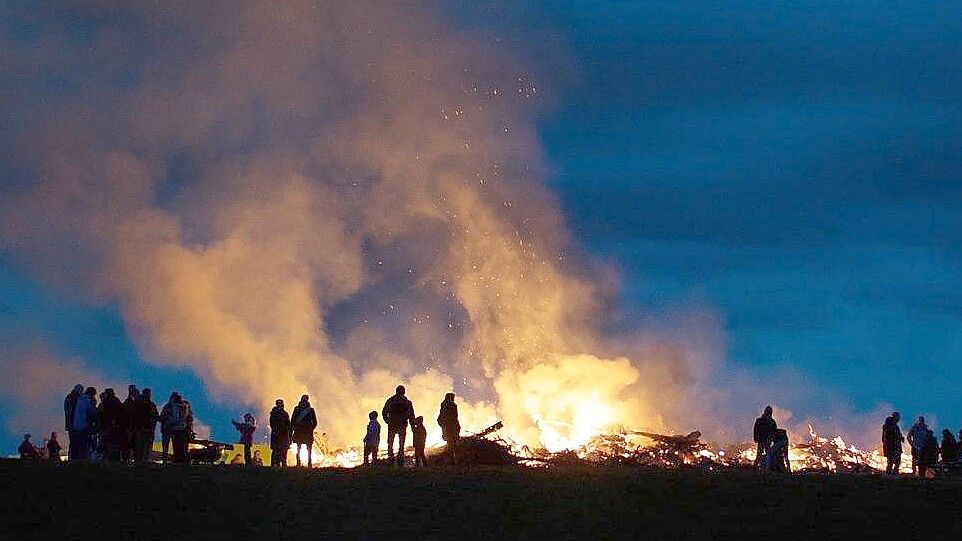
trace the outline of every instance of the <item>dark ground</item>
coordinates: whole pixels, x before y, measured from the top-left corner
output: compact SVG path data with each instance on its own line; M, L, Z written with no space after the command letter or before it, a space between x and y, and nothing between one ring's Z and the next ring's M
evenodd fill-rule
M947 533L957 536L962 528L962 481L827 475L765 476L749 472L645 471L626 469L532 470L516 469L428 470L320 470L225 467L124 467L97 465L55 467L0 460L0 485L5 493L0 511L0 531L8 539L96 538L101 541L120 539L312 539L330 537L370 539L676 539L681 538L748 539L875 538L921 539Z

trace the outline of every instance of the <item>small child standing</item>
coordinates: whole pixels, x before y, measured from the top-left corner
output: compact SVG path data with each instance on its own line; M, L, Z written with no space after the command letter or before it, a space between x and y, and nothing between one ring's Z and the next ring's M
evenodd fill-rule
M378 454L381 428L377 420L379 414L375 411L369 412L369 421L363 442L364 446L364 464L376 464Z
M426 433L426 429L423 424L423 416L417 416L412 423L412 430L415 459L415 467L420 467L426 465L425 455Z

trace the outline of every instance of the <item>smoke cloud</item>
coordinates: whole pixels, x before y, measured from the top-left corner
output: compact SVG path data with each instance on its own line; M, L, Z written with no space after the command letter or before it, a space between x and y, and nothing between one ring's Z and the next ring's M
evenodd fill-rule
M405 383L419 411L430 419L445 391L462 396L462 425L473 430L503 417L509 437L528 444L560 448L578 444L605 428L626 425L657 429L722 423L716 406L726 398L710 384L720 349L711 320L686 325L686 341L636 329L616 335L606 330L613 318L611 273L584 257L569 237L558 204L547 189L535 122L547 104L540 78L505 52L459 31L427 4L391 1L182 2L159 3L87 2L74 7L40 7L27 15L43 37L29 47L6 36L4 67L19 82L3 90L18 122L10 148L19 177L2 178L1 238L6 251L47 283L96 303L117 303L128 332L144 358L157 365L188 367L202 377L213 398L266 409L278 398L311 394L323 429L336 445L354 444L367 411L379 409L396 384ZM67 17L87 17L90 29L79 33L56 22ZM33 97L24 89L55 77L61 86ZM75 382L33 377L28 384L67 389Z

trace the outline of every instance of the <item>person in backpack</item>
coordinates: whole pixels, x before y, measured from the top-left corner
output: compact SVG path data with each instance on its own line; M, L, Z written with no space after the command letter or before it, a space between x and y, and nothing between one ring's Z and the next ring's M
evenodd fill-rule
M161 415L164 425L164 430L169 436L173 446L173 462L178 463L189 463L188 446L193 419L189 404L179 393L173 392L169 401L164 407Z
M421 467L426 465L425 447L426 445L426 429L424 425L422 416L418 416L411 422L413 446L414 446L414 457L415 467Z
M64 420L65 418L64 428L68 435L68 457L71 459L79 459L78 452L80 448L79 435L75 435L73 430L74 412L76 403L79 397L83 395L85 389L83 385L77 384L65 398L64 403Z
M308 467L312 467L312 449L314 442L314 431L317 426L317 420L315 411L309 401L309 396L305 394L301 398L299 403L294 409L291 416L292 432L292 438L296 446L296 465L300 467L301 463L300 451L302 446L305 446L307 450L307 463Z
M127 423L123 404L117 396L112 388L106 388L102 395L102 401L98 408L98 414L103 447L104 459L108 461L120 461L122 456L122 448L127 437Z
M72 433L76 436L76 456L71 460L91 460L93 437L97 429L98 418L97 414L96 389L92 387L88 387L81 396L77 398L73 411Z
M773 416L773 410L772 406L766 406L762 415L756 419L753 430L753 439L757 446L756 456L753 468L757 470L769 452L773 442L775 432L778 428Z
M244 449L244 454L245 464L249 466L253 464L252 460L251 447L253 443L253 435L256 430L256 421L251 413L247 412L243 418L243 422L238 422L232 419L232 423L240 435L239 443L243 445Z
M363 439L364 455L363 462L365 465L370 464L376 464L378 455L381 427L377 420L378 414L375 410L369 413L369 422L367 426L365 435Z
M919 416L917 420L913 425L907 435L907 440L911 448L912 462L913 473L918 473L918 465L919 459L926 437L928 429L923 416Z
M138 399L133 405L131 421L131 428L134 438L132 457L135 462L143 462L148 460L153 443L157 424L160 416L156 404L152 402L152 389L144 388Z
M393 463L395 459L394 446L394 438L398 437L397 465L404 466L404 451L407 426L415 418L413 404L405 395L405 389L404 385L397 385L395 394L387 399L382 410L382 416L388 427L388 446L387 451L389 463Z
M444 399L440 405L440 409L437 421L442 431L442 439L447 443L447 453L450 461L454 461L454 452L460 437L460 431L461 427L459 423L458 408L455 402L455 394L452 392L446 394Z
M277 399L275 403L275 407L271 410L269 418L269 424L271 431L270 441L271 451L271 467L287 467L287 457L291 443L291 436L292 428L290 416L284 407L284 403L282 399Z

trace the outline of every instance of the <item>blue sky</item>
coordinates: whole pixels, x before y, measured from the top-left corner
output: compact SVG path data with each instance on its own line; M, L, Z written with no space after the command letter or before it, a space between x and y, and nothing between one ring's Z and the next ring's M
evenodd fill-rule
M962 9L957 2L920 1L908 2L709 2L683 0L668 2L456 2L446 5L454 24L498 42L520 55L545 84L553 104L539 122L550 171L549 185L557 192L573 232L588 251L621 269L623 310L630 314L668 314L680 306L702 305L716 312L723 323L731 366L753 368L763 386L766 373L786 368L797 371L819 389L800 414L823 415L835 401L850 402L855 412L890 402L907 414L934 413L945 426L962 427L958 383L962 378L962 255ZM203 384L187 370L161 369L145 364L125 335L117 307L91 305L45 287L11 262L11 253L0 253L0 346L41 338L60 356L89 358L121 378L154 380L203 397ZM195 397L202 418L227 420L232 410ZM0 131L18 121L0 113ZM222 437L232 437L225 422L213 426ZM5 182L16 181L16 172L5 166ZM0 440L6 449L15 442L7 435ZM84 33L85 22L78 21L72 31Z
M547 11L539 4L477 8L465 21L491 20L483 14L498 13L497 38L518 44L562 82L557 105L541 127L553 173L550 183L559 193L573 229L592 252L616 264L623 273L623 301L641 312L665 312L694 303L714 307L723 319L733 366L757 367L762 382L767 369L797 368L822 391L807 404L815 415L831 394L862 412L890 402L909 415L928 411L949 427L962 425L958 382L962 376L960 229L962 218L962 8L954 2L556 2Z

